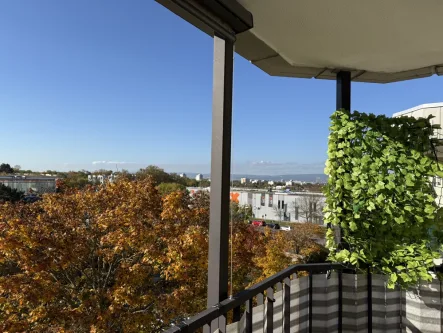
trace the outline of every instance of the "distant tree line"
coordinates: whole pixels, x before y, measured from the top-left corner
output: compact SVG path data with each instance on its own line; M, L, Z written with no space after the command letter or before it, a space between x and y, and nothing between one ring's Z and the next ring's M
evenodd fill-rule
M243 185L240 180L234 180L232 183L233 187L244 188L262 189L266 190L271 189L276 186L282 186L286 189L296 192L319 192L319 193L323 191L324 184L310 183L296 184L289 186L286 185L286 182L278 181L274 181L274 185L269 185L267 181L263 181L255 183L248 182Z

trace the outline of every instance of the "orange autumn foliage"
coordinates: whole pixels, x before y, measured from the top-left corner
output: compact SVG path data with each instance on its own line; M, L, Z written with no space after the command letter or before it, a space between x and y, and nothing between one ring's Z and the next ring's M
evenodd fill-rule
M183 190L161 197L151 180L122 181L99 188L44 195L43 200L32 204L0 204L0 332L160 332L172 322L180 320L204 309L206 304L209 210L209 196L201 191L191 196ZM234 293L290 264L285 248L284 233L263 232L240 221L233 221L233 286Z

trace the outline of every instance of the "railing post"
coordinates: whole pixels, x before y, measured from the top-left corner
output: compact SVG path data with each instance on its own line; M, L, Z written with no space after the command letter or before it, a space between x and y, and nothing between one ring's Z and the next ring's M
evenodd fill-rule
M308 293L309 297L308 302L308 317L309 333L312 333L312 321L313 323L312 313L313 303L312 305L313 295L313 291L312 280L313 280L311 271L309 271L309 274L308 279L309 277L308 284Z
M252 314L253 316L253 308L252 299L250 299L246 302L245 321L245 333L252 333L253 327Z
M266 294L267 298L266 307L266 326L265 333L273 333L273 327L274 307L273 309L274 301L274 291L272 287L270 287L269 289L268 287Z
M264 297L263 293L259 293L257 296L257 305L261 305L264 304Z
M283 333L289 333L290 331L290 306L291 290L290 285L291 287L291 282L290 278L285 278L284 281L284 287L283 291L284 295L283 302Z
M228 297L228 278L229 220L231 147L232 103L233 69L234 42L215 35L214 40L213 85L212 130L211 173L210 210L209 243L208 286L208 298L207 303L208 307L214 306ZM211 325L211 329L220 328L223 332L226 321L226 315L220 317L219 326L215 322Z
M233 308L233 320L231 321L236 322L240 321L241 317L241 310L240 306Z
M368 314L368 333L372 333L372 277L370 268L368 268L367 273L367 294Z
M341 333L342 333L343 325L342 326L343 320L343 288L342 271L339 271L338 274L338 332Z

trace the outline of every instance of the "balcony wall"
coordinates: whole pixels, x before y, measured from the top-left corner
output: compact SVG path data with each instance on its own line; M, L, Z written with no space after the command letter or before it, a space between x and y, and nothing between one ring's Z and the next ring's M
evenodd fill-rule
M379 275L372 275L372 332L441 332L443 326L442 305L443 298L440 281L435 280L430 283L423 283L418 288L407 291L386 289L386 277ZM339 312L338 300L339 294L339 273L333 273L328 277L324 274L312 274L312 329L309 328L309 277L296 278L291 281L290 322L290 332L338 332ZM346 274L342 272L342 295L343 299L342 320L342 326L343 332L368 332L368 288L366 275ZM283 333L283 294L281 290L274 294L273 319L273 333ZM253 332L266 332L266 301L265 304L253 307ZM243 332L245 327L245 316L238 322L227 326L227 332Z

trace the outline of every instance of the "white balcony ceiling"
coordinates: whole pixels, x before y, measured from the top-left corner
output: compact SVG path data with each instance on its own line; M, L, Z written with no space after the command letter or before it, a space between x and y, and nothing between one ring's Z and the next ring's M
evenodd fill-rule
M335 79L337 70L351 70L353 81L385 83L429 76L436 74L443 74L443 1L437 0L418 1L414 0L244 0L237 1L253 14L254 25L252 29L237 36L236 51L270 75L281 76L329 79Z

